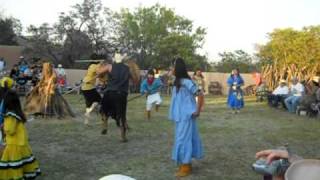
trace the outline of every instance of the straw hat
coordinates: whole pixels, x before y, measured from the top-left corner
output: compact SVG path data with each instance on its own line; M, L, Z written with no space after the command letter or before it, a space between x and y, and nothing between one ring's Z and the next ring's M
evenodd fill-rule
M280 83L287 83L287 81L283 79L282 80L281 78Z
M313 160L309 159L311 160L301 160L294 163L289 167L285 175L285 180L319 180L320 178L320 160Z
M313 81L317 83L319 83L320 81L320 77L319 76L315 76L312 78L312 82Z
M111 175L105 176L99 179L100 180L136 180L132 178L124 175L116 174Z

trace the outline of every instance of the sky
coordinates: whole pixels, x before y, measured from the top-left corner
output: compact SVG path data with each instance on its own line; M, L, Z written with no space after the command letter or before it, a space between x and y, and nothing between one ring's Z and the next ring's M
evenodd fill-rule
M320 0L102 0L103 5L110 8L115 11L125 8L133 9L139 6L150 6L158 3L174 9L177 14L185 17L193 21L195 26L200 26L207 29L207 34L204 46L199 52L208 55L209 60L217 60L219 52L230 51L241 49L251 54L255 52L255 44L262 44L268 42L267 33L272 31L276 28L285 28L290 27L299 29L305 26L316 25L320 25ZM25 28L30 24L39 25L45 22L51 24L57 21L59 12L66 12L70 10L70 6L83 1L81 0L0 0L0 9L5 15L19 18Z

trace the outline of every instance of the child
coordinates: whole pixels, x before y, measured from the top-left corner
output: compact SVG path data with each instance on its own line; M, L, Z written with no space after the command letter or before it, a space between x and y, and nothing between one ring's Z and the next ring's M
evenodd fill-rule
M38 163L34 156L33 157L32 152L28 142L28 137L26 129L24 123L26 122L26 118L22 111L20 101L18 95L12 91L8 91L6 96L4 99L5 112L4 121L4 125L3 129L5 136L5 142L6 144L3 151L0 162L0 180L19 179L33 179L40 175L40 171Z
M169 113L169 119L175 123L175 143L173 148L172 157L173 160L176 161L179 166L179 170L176 174L177 177L182 177L187 176L191 174L191 162L193 157L199 159L203 157L202 145L197 126L197 122L196 118L200 115L201 107L203 100L203 95L201 91L191 79L187 72L186 66L183 59L179 58L175 60L173 73L176 78L174 82L173 92L171 102ZM198 105L196 102L195 96L198 96Z
M162 86L162 83L160 79L159 78L155 78L155 74L153 70L152 69L148 71L147 78L141 83L141 87L140 90L142 95L145 94L146 94L147 98L146 107L147 117L149 121L151 117L151 111L153 104L156 104L156 110L157 112L159 108L162 101L160 94L160 92L159 92Z

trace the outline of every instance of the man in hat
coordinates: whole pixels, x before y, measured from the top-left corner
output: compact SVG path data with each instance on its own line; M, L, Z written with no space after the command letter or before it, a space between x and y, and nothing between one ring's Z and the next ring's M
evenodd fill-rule
M139 79L136 79L137 75L133 74L133 71L131 71L130 64L128 65L124 64L123 61L126 57L127 59L126 53L121 54L117 52L114 57L114 63L107 60L103 64L97 71L98 75L106 73L108 76L108 83L101 102L101 112L103 116L103 127L102 134L107 134L108 118L110 117L116 120L117 127L120 127L121 133L121 138L122 142L127 142L126 131L127 133L128 128L126 116L127 103L127 99L129 86L129 78L133 79L133 82L137 84Z
M299 81L296 77L293 77L291 82L292 82L291 86L290 87L290 95L285 100L285 104L287 108L290 113L295 113L297 109L297 107L300 102L302 96L305 92L305 88L304 87Z
M268 104L272 107L278 107L279 102L282 102L283 106L284 107L285 107L284 100L288 95L289 93L289 89L287 85L286 84L286 80L282 79L281 81L280 79L279 86L271 93L273 94L268 95Z

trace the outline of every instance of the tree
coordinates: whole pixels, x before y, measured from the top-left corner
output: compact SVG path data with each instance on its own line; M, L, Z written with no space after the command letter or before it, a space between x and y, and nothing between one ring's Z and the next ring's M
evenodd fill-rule
M320 26L311 26L309 27L305 27L301 30L295 30L291 28L283 29L277 29L270 33L269 34L269 41L265 44L259 46L257 55L259 58L261 64L264 65L263 72L264 70L264 75L268 82L271 87L276 86L278 81L283 78L290 80L293 76L297 77L301 80L305 80L309 81L312 77L320 72Z
M127 9L123 9L115 16L118 20L118 24L117 28L119 33L117 39L120 42L121 46L128 47L132 54L136 54L138 58L138 63L142 68L159 67L167 67L170 65L172 58L179 56L184 58L187 62L189 69L196 66L208 66L205 56L201 56L197 54L197 49L202 47L203 41L206 34L205 29L200 27L194 28L192 21L178 15L171 9L156 4L156 5L149 7L139 7L132 12Z
M17 35L21 34L22 28L20 21L12 17L4 17L4 16L0 14L0 35L1 33L0 40L0 44L3 45L17 45Z
M45 23L37 27L36 27L32 25L28 27L27 31L29 35L29 36L25 37L20 40L20 44L24 46L24 54L31 57L41 57L45 59L49 60L55 63L59 63L62 57L62 54L63 48L60 42L56 40L55 31L55 30L46 23Z
M29 36L24 44L27 47L25 52L38 56L48 58L55 63L60 63L67 67L75 66L74 60L81 59L88 59L93 53L98 54L109 54L112 50L113 44L110 42L112 38L112 18L111 20L112 12L107 8L103 8L100 0L84 0L83 3L72 6L72 10L68 13L62 12L58 18L58 22L51 26L44 24L38 27L30 26L28 29Z
M215 63L214 68L215 70L219 72L230 73L233 69L238 68L239 68L240 71L246 73L250 72L256 69L256 65L253 61L253 59L249 54L242 50L237 50L233 52L227 52L219 53L220 58L219 61L220 62Z

